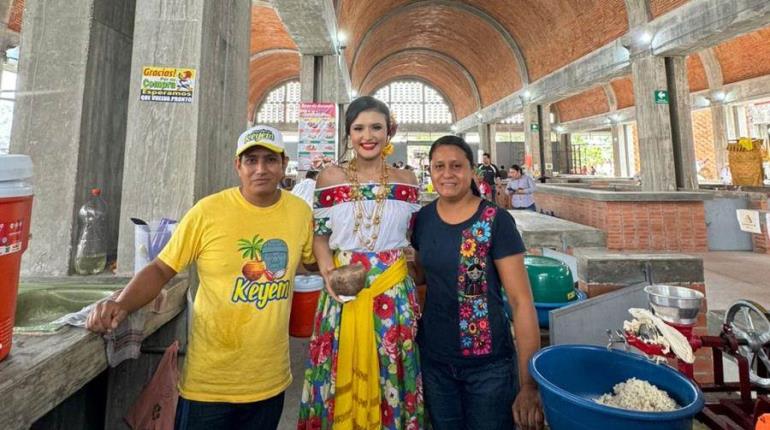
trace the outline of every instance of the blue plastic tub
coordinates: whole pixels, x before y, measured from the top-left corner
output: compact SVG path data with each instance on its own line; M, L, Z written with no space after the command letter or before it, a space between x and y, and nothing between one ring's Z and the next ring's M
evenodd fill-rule
M576 299L572 301L557 303L551 303L535 302L534 305L536 309L538 321L540 328L549 328L549 312L552 310L567 306L587 299L587 295L583 291L576 289Z
M535 354L529 362L529 372L539 385L547 422L552 430L691 430L693 417L704 407L703 394L693 382L668 366L655 364L636 354L589 345L558 345L545 348ZM647 381L665 391L682 407L678 410L669 412L646 412L632 411L600 405L593 400L603 394L612 392L613 386L632 377Z

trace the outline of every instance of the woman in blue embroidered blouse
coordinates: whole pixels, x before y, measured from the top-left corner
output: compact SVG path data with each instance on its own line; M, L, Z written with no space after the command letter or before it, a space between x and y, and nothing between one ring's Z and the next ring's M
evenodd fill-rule
M435 141L429 152L431 180L440 198L418 212L412 236L412 244L416 251L417 276L427 283L426 299L418 334L426 405L434 429L509 429L516 425L522 428L542 428L543 417L538 390L527 369L528 360L540 346L539 330L523 258L525 249L512 217L508 212L481 198L473 182L473 156L470 147L460 137L446 136ZM505 316L502 288L512 304L517 347L513 344L509 319Z

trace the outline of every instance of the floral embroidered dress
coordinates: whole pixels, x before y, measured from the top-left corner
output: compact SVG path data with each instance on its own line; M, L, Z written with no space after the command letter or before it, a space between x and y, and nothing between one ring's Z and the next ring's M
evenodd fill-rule
M382 273L403 256L403 249L408 246L408 231L412 217L420 208L418 199L419 189L415 186L390 182L387 198L383 203L379 232L373 250L364 249L354 231L355 204L363 204L367 214L375 212L379 184L361 184L362 201L356 202L351 199L351 188L348 184L316 189L314 201L315 235L329 235L329 245L341 265L359 262L368 269L367 287ZM423 427L423 390L417 348L415 339L419 315L415 286L410 277L403 280L375 298L372 312L380 371L381 403L380 408L382 429L417 429ZM331 429L334 423L334 402L341 315L343 306L322 290L318 302L301 400L298 429Z

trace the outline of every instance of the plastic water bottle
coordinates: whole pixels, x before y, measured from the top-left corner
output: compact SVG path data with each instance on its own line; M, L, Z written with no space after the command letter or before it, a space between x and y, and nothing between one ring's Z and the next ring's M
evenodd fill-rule
M91 190L92 197L81 207L78 214L80 223L80 235L76 250L74 266L76 274L89 275L101 273L104 269L106 264L106 225L107 207L105 202L102 198L100 189L96 188Z

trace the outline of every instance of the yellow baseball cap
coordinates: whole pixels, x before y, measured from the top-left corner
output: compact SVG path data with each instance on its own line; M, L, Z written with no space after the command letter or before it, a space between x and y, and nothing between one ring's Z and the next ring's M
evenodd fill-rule
M240 135L237 143L236 156L237 158L246 150L256 146L260 146L277 153L283 153L285 149L282 135L280 131L272 127L263 125L257 125L248 129Z

